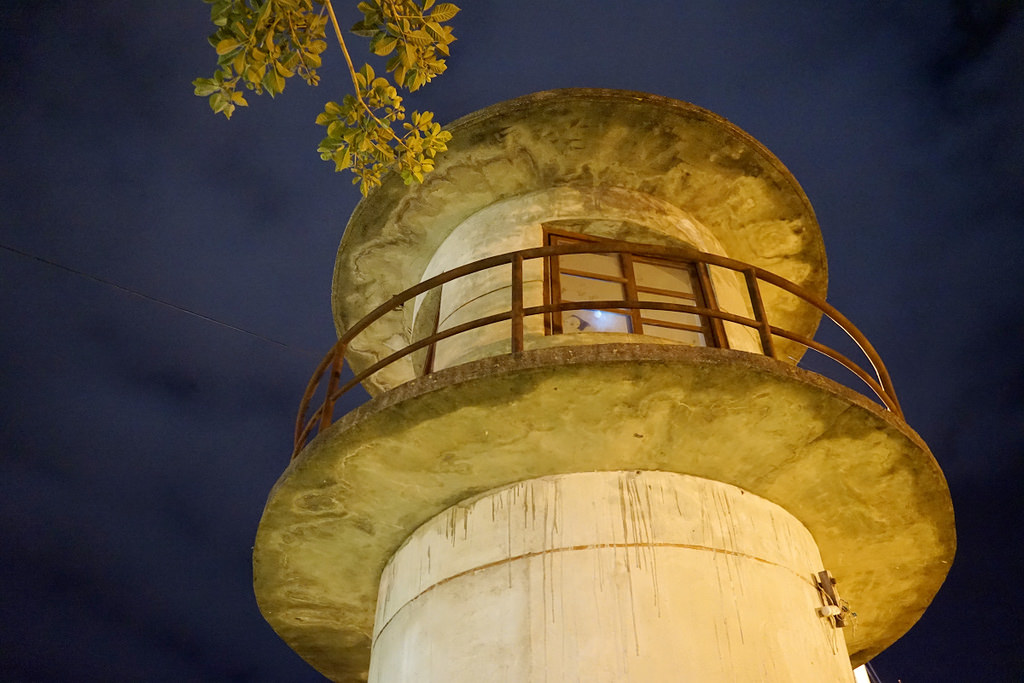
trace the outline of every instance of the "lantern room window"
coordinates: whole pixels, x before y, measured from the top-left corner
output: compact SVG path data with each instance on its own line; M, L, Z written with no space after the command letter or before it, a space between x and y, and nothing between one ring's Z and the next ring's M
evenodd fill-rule
M694 346L714 345L711 327L707 318L692 312L647 309L628 306L630 302L660 302L706 308L708 299L695 265L689 262L654 258L626 253L585 253L553 256L546 265L545 280L545 295L547 302L554 304L619 301L624 305L595 308L584 308L552 312L546 322L546 331L551 334L563 334L588 332L612 332L641 334L659 337ZM545 240L547 245L558 245L609 242L600 238L545 228Z

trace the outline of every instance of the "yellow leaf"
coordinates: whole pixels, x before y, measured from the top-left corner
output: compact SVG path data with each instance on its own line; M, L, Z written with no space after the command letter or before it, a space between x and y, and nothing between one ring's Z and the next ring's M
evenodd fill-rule
M452 3L441 3L436 6L430 16L432 20L442 22L447 21L453 18L461 9Z
M218 55L223 55L228 53L240 46L240 44L236 39L230 38L225 38L217 43L216 48L215 48Z

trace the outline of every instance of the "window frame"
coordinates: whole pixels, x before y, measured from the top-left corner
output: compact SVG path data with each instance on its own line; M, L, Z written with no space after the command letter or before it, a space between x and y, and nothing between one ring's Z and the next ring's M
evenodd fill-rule
M650 294L670 297L699 308L717 310L710 277L705 265L689 261L642 256L623 252L608 252L619 258L621 277L575 269L562 268L557 254L543 259L543 293L545 306L578 301L562 299L561 275L567 275L623 284L625 291L625 300L641 302L640 294ZM658 310L633 308L596 309L627 316L630 321L629 333L659 336L645 331L645 326L673 329L703 334L704 347L728 348L721 321L696 313L700 325L651 318L649 314L656 314ZM659 265L685 271L689 276L692 293L637 284L635 263ZM542 224L544 246L571 243L610 243L618 240L571 232ZM544 314L545 335L564 334L562 312L555 310Z

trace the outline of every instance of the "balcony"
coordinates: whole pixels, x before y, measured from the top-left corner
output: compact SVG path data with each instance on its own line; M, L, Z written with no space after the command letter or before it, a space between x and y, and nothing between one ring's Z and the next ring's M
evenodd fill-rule
M486 258L449 270L396 294L349 328L317 366L302 398L296 425L293 459L314 435L333 424L336 402L359 383L402 360L414 359L418 377L437 371L439 350L443 345L477 349L476 355L448 356L448 366L485 356L519 353L544 346L597 344L604 338L636 344L668 344L739 350L762 355L790 365L797 363L807 350L832 361L882 406L902 420L903 416L886 368L867 338L841 313L818 296L762 268L725 257L690 249L605 240L598 242L571 242L515 251ZM351 380L340 382L346 355L370 325L409 305L428 313L429 325L416 324L413 340L384 357L354 369ZM772 324L770 311L786 298L789 306L811 307L845 333L863 358L859 362L813 338ZM571 267L582 258L621 258L623 263L656 264L662 271L687 274L693 283L678 291L643 285L630 278L581 271ZM477 299L488 301L481 314L464 321L466 311L481 312L479 307L463 307L463 315L441 319L440 302L444 287L486 292ZM621 295L601 299L601 286L586 292L564 284L567 279L604 285L622 281ZM543 293L527 290L533 283L523 273L539 266L543 271ZM608 332L600 330L601 320L616 320ZM741 299L726 293L731 282ZM480 276L486 275L487 285L481 290ZM493 341L497 329L503 330L497 343ZM316 396L322 401L312 409Z

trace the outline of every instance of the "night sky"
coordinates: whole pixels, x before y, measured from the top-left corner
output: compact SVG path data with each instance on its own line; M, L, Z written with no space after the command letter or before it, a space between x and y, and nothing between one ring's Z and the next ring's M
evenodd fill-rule
M314 152L323 130L312 122L326 99L340 99L349 87L337 46L328 49L319 89L293 81L276 100L255 97L228 122L191 94L191 80L214 72L207 6L197 0L54 2L8 0L0 28L0 464L0 679L15 681L321 681L263 622L251 591L251 547L266 495L287 463L295 411L309 374L334 339L329 300L334 251L360 193ZM950 576L921 623L873 663L885 683L1024 680L1024 588L1024 230L1024 8L1020 2L808 0L778 2L674 1L464 2L448 73L407 101L446 122L490 104L539 90L578 86L640 90L692 102L728 118L770 148L800 181L818 214L830 263L830 300L869 336L888 366L910 425L928 442L948 478L957 515L959 550ZM356 21L355 1L337 0L343 27Z

